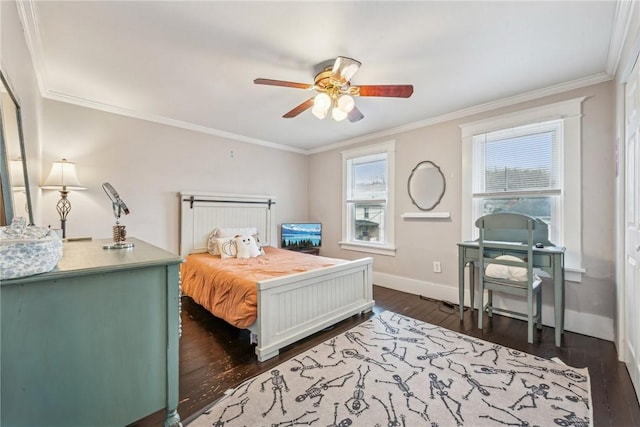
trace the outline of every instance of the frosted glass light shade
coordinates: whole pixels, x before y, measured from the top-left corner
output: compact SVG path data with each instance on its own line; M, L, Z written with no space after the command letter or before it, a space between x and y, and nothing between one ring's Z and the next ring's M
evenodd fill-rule
M330 96L325 93L320 93L314 97L314 108L318 108L318 110L323 110L327 111L330 107L332 103L331 100Z
M51 170L42 187L44 189L73 190L82 190L87 189L80 182L78 177L75 163L67 161L66 159L61 159L63 160L53 162Z
M328 110L326 109L321 109L315 106L314 106L312 110L312 113L319 119L323 119L326 117Z
M331 108L331 117L336 121L341 121L347 118L348 113L354 109L355 105L355 101L350 95L344 94L343 95L333 93L331 96L323 92L315 96L312 112L318 119L324 119Z
M353 98L349 95L342 95L338 100L337 105L338 103L338 108L345 113L348 113L352 111L355 106L355 102Z
M332 110L332 118L336 121L340 121L344 120L347 116L347 113L346 113L339 108L338 107L334 107Z
M324 119L327 115L328 110L331 105L331 98L325 93L320 93L314 97L314 105L312 109L312 113L319 119Z

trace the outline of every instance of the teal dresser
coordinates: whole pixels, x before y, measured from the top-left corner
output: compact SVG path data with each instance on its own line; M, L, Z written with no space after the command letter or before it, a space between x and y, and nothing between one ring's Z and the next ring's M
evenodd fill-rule
M182 260L179 256L136 239L128 239L136 245L131 249L107 250L101 246L111 240L64 242L64 254L56 269L48 273L0 282L1 326L0 357L0 425L4 427L75 426L87 427L108 426L125 426L165 407L167 411L165 426L179 426L180 421L177 411L178 401L180 316L179 311L179 266Z

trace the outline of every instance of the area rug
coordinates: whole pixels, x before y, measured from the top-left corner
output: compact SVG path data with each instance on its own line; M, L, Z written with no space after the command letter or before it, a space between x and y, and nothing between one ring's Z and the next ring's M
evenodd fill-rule
M592 404L588 369L577 369L556 361L541 358L436 326L385 310L379 315L279 365L270 371L243 382L191 423L189 427L210 426L271 426L318 426L322 427L363 426L554 426L592 426Z

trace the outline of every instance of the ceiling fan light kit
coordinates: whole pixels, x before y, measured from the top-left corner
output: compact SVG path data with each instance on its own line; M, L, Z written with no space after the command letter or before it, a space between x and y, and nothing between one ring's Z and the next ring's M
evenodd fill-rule
M316 90L317 94L283 115L284 118L293 118L309 108L318 119L324 119L331 108L331 117L336 121L341 121L348 117L350 122L355 122L365 117L355 106L354 96L396 97L407 98L413 94L413 85L377 85L359 86L351 85L350 80L360 67L361 63L351 58L343 57L338 57L332 65L324 65L314 78L314 84L308 84L268 79L258 78L254 80L255 84L269 85L311 90Z
M314 105L311 112L319 119L324 119L327 115L330 107L332 111L332 118L337 121L344 120L353 109L355 107L355 103L353 99L350 95L338 95L337 98L333 99L326 93L322 92L314 97Z
M338 108L339 107L334 107L332 110L332 118L336 121L341 121L347 118L347 113L346 113Z
M338 108L346 113L348 113L352 111L355 106L355 102L353 98L349 95L342 95L337 99Z
M319 119L324 119L326 116L328 111L332 104L332 100L331 100L330 96L323 92L321 92L313 98L313 104L312 113Z

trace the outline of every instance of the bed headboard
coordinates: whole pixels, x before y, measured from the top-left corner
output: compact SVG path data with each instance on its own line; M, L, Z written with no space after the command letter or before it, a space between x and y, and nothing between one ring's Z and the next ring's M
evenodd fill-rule
M192 192L180 192L181 206L180 255L185 256L191 253L206 252L208 235L215 228L225 228L256 227L263 245L277 246L276 241L276 224L274 220L274 210L275 200L274 196L258 195L246 195Z

